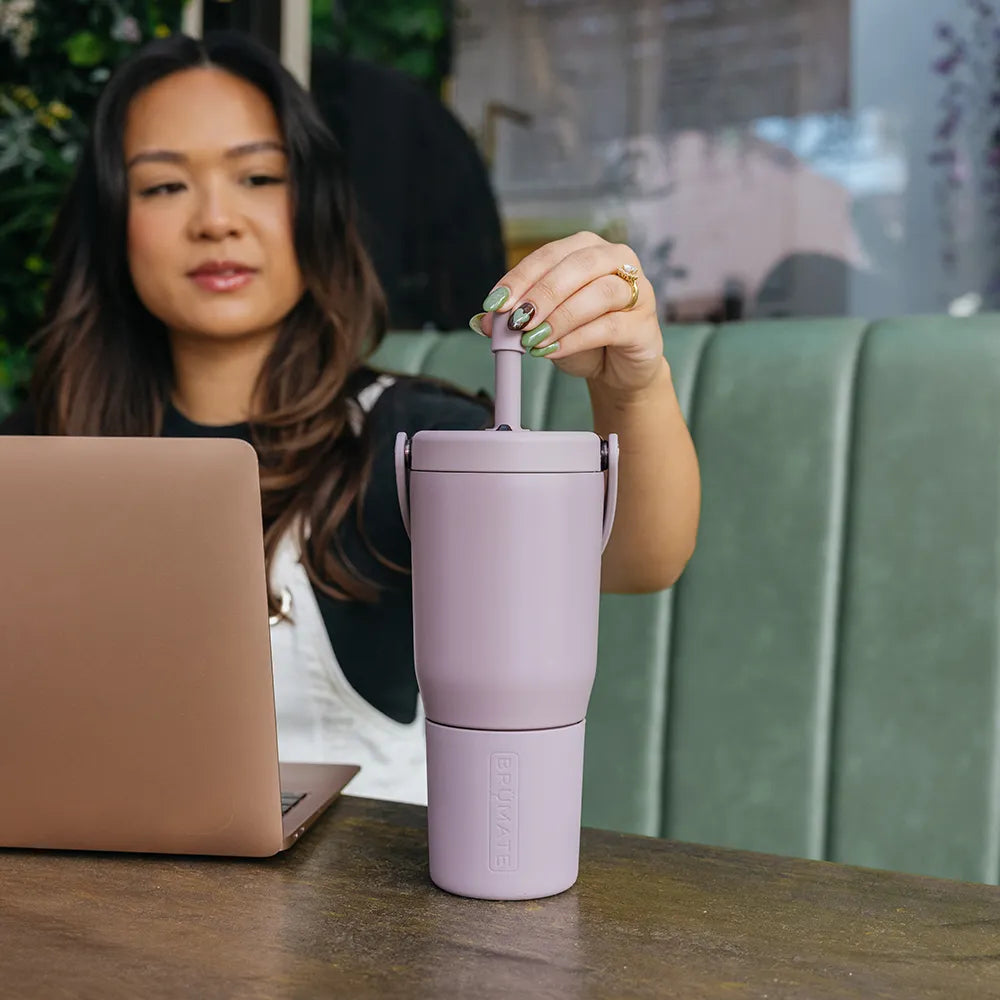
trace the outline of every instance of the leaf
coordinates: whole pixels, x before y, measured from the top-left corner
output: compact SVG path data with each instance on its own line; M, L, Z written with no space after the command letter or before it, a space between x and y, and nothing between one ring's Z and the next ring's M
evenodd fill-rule
M106 53L107 46L105 41L92 31L82 31L74 34L65 42L63 48L71 64L84 68L95 67L102 61Z
M437 4L412 5L413 2L386 10L382 13L381 24L383 30L402 39L422 38L429 40L435 40L443 36L445 28L443 13Z
M399 55L395 62L396 68L421 79L430 77L434 68L434 60L433 53L426 49L412 49Z
M0 337L0 420L17 406L23 395L31 373L31 360L25 348L12 347ZM6 318L6 311L0 311L0 322Z
M0 240L5 240L14 233L20 231L35 233L40 229L40 216L42 214L36 206L29 206L21 212L3 220L0 224Z
M0 188L0 205L11 204L28 203L36 205L43 202L50 201L58 202L65 193L65 185L49 182L36 182L32 183Z

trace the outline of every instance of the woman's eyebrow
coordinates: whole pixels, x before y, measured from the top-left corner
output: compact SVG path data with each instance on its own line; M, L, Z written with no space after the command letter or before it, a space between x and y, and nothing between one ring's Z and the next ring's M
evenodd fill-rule
M286 153L285 146L280 142L276 140L261 140L235 146L227 150L225 154L226 158L233 158L263 151L275 151L283 154Z
M223 155L227 158L236 158L264 151L274 151L284 154L286 150L283 144L275 140L261 140L242 144L229 148ZM166 150L149 150L138 153L127 162L126 170L140 163L149 162L184 163L189 159L185 154L176 151Z

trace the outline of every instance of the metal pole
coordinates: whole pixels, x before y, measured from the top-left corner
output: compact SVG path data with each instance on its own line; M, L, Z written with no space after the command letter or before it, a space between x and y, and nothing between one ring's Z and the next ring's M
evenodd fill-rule
M182 32L191 37L200 38L203 34L203 0L187 0L183 8L182 17Z
M311 14L309 0L282 0L281 23L281 60L285 67L296 77L303 87L308 90L310 79L310 68Z

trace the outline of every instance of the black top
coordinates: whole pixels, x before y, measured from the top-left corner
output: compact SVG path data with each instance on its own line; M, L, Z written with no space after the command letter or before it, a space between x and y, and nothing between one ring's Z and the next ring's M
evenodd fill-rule
M314 587L314 592L338 661L348 682L374 707L396 721L407 723L415 718L417 690L413 659L411 575L387 568L374 557L357 530L356 509L353 505L339 528L345 554L366 578L375 581L383 588L376 604L333 599ZM363 522L373 548L388 560L409 568L410 547L399 510L395 483L394 440L400 429L411 435L422 429L479 429L489 424L489 408L485 401L470 399L429 382L404 377L384 390L368 416L373 452L372 472L363 507ZM208 426L192 422L171 406L164 419L162 436L239 438L252 443L249 424ZM0 423L0 434L36 434L34 415L29 405ZM375 372L367 372L367 382L375 378Z

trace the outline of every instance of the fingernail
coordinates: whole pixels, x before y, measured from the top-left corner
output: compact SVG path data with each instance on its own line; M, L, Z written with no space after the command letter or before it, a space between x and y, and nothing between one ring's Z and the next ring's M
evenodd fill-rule
M482 319L488 314L485 312L479 312L469 319L469 327L478 334L485 337L488 336L482 327Z
M536 309L535 305L530 302L525 302L517 307L508 319L508 326L511 330L518 331L522 330L528 325L535 313Z
M524 348L529 349L537 347L545 338L551 334L552 329L548 321L544 321L533 329L524 333L521 339L521 343Z
M501 285L491 291L484 301L482 307L485 311L489 312L497 310L507 302L511 295L511 290L505 286Z
M557 341L543 348L534 348L530 350L531 356L540 358L541 357L546 357L559 349L559 342Z

